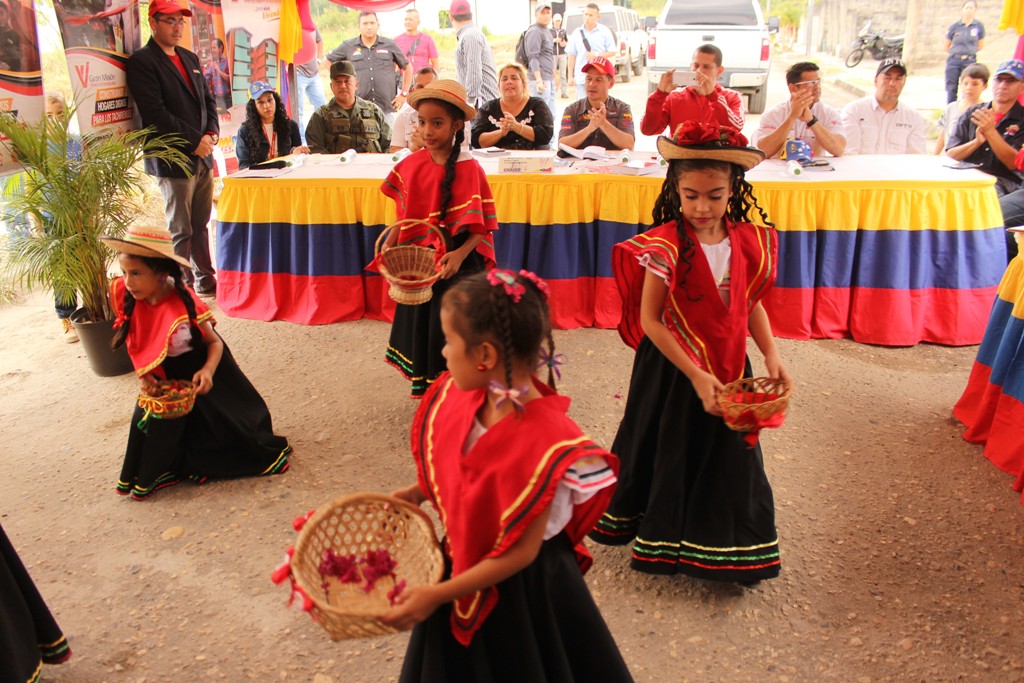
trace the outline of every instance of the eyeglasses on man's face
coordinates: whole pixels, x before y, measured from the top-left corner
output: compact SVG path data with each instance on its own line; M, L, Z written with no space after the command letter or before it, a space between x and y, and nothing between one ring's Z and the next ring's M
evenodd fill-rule
M159 18L155 20L159 22L172 27L181 27L186 24L186 20L182 18Z
M812 88L820 87L821 83L821 79L816 79L812 80L804 81L793 84L797 87Z

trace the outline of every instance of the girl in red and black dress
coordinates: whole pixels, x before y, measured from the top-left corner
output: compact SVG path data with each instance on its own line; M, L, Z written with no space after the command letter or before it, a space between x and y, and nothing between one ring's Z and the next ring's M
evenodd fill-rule
M442 301L441 318L448 369L426 393L413 421L412 446L419 482L393 494L416 505L430 500L444 524L447 571L442 583L405 590L384 620L398 628L414 628L400 678L403 683L418 681L570 681L615 683L632 679L582 577L591 560L582 542L607 505L618 464L616 458L586 437L567 415L569 401L551 389L556 362L546 299L546 284L531 273L494 270L469 276L453 284ZM548 386L534 376L534 368L548 366Z
M397 219L417 218L441 227L447 252L439 259L440 278L433 286L433 295L429 302L417 305L397 304L385 361L397 368L412 384L411 395L418 399L446 367L441 352L443 337L440 327L440 301L454 278L493 267L495 262L492 232L498 228L493 198L483 168L468 152L462 153L466 122L473 120L477 111L467 103L464 87L455 81L437 80L409 95L408 103L417 110L424 147L398 163L382 185L382 192L396 201ZM384 247L410 243L439 247L438 236L421 225L412 225L390 233Z
M127 449L116 491L140 501L158 489L176 484L186 478L200 484L209 477L235 477L282 473L288 469L289 442L273 432L270 413L263 399L238 366L222 338L213 330L213 317L207 306L183 283L181 268L190 264L174 254L169 231L152 228L132 228L123 239L101 238L118 253L124 277L114 280L112 299L116 313L114 347L125 344L143 388L152 387L161 379L185 379L196 384L197 394L192 411L179 419L145 419L145 412L137 405L133 414Z
M654 212L654 228L613 248L613 269L624 303L619 332L636 353L625 413L612 448L622 461L622 473L612 502L590 537L605 544L633 544L631 566L638 571L660 574L685 573L695 577L749 584L779 575L780 564L772 491L765 473L760 446L749 448L741 433L729 429L721 419L715 396L728 383L751 374L746 348L747 331L763 354L769 376L789 381L760 301L776 278L777 235L755 200L743 174L764 158L739 132L713 124L690 122L679 125L673 139L659 138L658 150L671 164ZM748 223L751 210L756 208L767 228Z

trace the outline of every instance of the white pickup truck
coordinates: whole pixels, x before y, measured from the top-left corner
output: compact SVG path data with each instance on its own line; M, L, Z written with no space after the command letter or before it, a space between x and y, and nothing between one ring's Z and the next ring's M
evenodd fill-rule
M778 31L778 17L772 17L765 24L758 0L668 0L650 36L648 52L648 93L654 92L663 73L669 69L690 70L693 53L698 46L707 43L713 44L722 51L724 72L718 81L724 86L747 94L749 98L747 111L752 114L762 114L766 104L768 78L771 62L770 34Z

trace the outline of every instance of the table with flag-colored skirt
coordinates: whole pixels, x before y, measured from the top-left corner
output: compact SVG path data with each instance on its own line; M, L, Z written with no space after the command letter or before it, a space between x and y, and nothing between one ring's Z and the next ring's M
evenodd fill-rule
M836 171L787 176L783 162L767 160L748 174L759 201L779 230L779 280L765 302L777 335L797 339L851 337L860 342L897 346L928 342L955 345L979 343L1005 261L1002 220L991 177L977 171L948 169L939 157L923 156L847 157L832 160ZM388 155L359 155L353 163L339 164L336 157L310 158L306 164L275 178L227 177L217 206L218 304L226 314L245 318L323 324L362 318L389 320L393 309L384 280L364 270L373 257L373 243L383 228L395 220L394 205L378 189L391 166ZM562 167L545 174L498 174L498 160L484 159L500 224L494 239L499 267L533 270L550 283L553 323L561 329L589 326L607 328L616 326L622 309L610 266L611 246L651 227L651 214L664 177L612 175Z
M966 389L954 408L954 414L966 427L963 436L967 441L984 445L984 455L998 467L1015 477L1014 489L1021 493L1024 504L1024 253L1019 253L1008 266L999 286L983 339L969 377Z

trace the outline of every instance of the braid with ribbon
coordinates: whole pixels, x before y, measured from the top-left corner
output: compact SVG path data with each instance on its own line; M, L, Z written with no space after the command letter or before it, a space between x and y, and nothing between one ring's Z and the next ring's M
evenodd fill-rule
M131 321L131 317L134 311L136 301L126 288L124 295L123 306L123 312L115 323L117 328L114 336L111 342L111 348L116 349L123 345L126 341L129 332Z
M197 313L194 301L189 291L184 284L181 277L175 277L175 288L178 295L185 307L190 321L190 326L192 349L198 349L203 347L203 336L202 331L198 324Z

